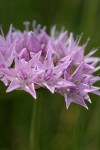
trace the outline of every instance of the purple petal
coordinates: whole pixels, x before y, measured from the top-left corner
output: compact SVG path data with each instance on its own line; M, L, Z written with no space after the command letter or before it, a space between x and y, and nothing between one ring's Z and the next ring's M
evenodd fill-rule
M11 81L11 82L9 86L6 91L6 92L10 92L16 89L20 88L20 84L15 80Z
M28 60L29 59L29 55L26 48L22 49L22 50L19 55L20 58L23 59Z
M28 86L26 85L24 88L24 90L32 95L35 100L36 98L36 94L33 82L32 84Z
M43 84L53 95L55 90L55 88L53 84L52 86L44 82Z
M83 74L83 68L84 64L82 62L74 72L72 75L72 77L76 80L80 80L82 78Z

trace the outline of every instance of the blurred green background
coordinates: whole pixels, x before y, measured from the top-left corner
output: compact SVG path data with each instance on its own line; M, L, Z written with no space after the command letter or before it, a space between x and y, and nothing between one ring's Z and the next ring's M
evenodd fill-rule
M38 97L37 101L34 101L32 97L28 94L24 92L20 91L16 91L6 94L5 91L6 89L0 81L0 150L100 150L100 97L92 95L90 95L92 99L92 104L86 103L89 107L88 111L81 107L75 104L71 104L69 110L66 110L65 103L63 98L57 94L53 95L46 90L41 89L37 91ZM39 23L47 26L48 33L52 25L56 24L59 30L63 25L70 32L74 32L74 36L84 33L82 40L84 43L89 36L91 39L87 47L87 51L91 50L94 47L100 47L100 0L37 0L0 0L0 22L2 25L4 31L6 34L11 23L17 28L23 30L24 28L22 23L26 20L32 21L36 19L38 24ZM100 49L95 55L100 57ZM97 84L100 86L100 83Z

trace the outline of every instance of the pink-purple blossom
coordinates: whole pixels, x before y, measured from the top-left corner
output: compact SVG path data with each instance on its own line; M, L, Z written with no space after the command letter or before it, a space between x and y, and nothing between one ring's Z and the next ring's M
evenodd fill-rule
M98 57L94 57L93 54L98 50L94 49L86 55L84 53L88 42L82 45L79 44L81 36L74 40L73 33L68 34L65 30L58 33L54 25L51 30L51 35L47 34L45 26L42 29L40 25L33 24L33 31L29 31L29 22L25 22L25 31L21 32L22 31L17 30L11 25L8 33L5 37L1 28L0 43L0 80L4 83L7 88L6 92L8 92L21 89L31 94L35 100L37 98L36 94L36 90L40 88L47 88L50 92L54 94L56 92L60 94L64 97L66 104L67 109L71 103L76 103L83 106L87 109L86 100L92 102L89 96L89 92L90 93L96 94L100 96L100 87L94 86L94 83L100 80L100 76L94 76L94 72L98 71L100 68L99 64L100 58Z

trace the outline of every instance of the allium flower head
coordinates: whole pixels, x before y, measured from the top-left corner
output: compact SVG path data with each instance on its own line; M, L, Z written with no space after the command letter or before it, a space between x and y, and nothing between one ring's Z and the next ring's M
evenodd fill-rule
M25 31L21 32L22 31L17 30L11 25L8 33L5 37L1 27L0 44L0 80L8 87L6 91L7 93L13 90L17 90L21 89L29 93L36 99L36 89L41 88L46 88L52 93L56 92L60 94L65 98L66 105L67 109L72 102L84 106L87 110L88 108L85 102L86 100L92 102L88 94L92 93L96 94L100 96L100 88L93 85L96 82L100 80L100 76L94 76L93 74L100 69L100 66L98 66L100 59L99 57L94 57L93 55L96 51L94 48L89 54L85 55L84 54L85 49L88 42L82 45L79 45L80 40L81 36L74 40L73 34L72 32L69 36L65 30L58 34L54 25L51 30L51 35L47 35L45 27L41 28L41 26L36 24L34 21L33 26L33 31L29 31L29 22L24 22L25 27Z

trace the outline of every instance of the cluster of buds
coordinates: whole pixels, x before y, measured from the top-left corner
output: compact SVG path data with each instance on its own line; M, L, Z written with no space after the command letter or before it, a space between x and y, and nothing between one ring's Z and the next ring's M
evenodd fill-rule
M6 93L14 90L23 90L31 94L35 100L37 98L36 94L36 90L40 88L46 88L52 93L56 92L60 94L65 98L66 105L67 109L72 101L73 102L83 106L87 109L88 108L85 102L86 100L92 102L89 96L89 92L96 94L100 96L100 88L92 85L99 80L100 80L100 76L94 76L93 73L100 69L99 63L100 59L99 57L93 57L93 54L98 50L94 49L85 56L84 53L86 46L88 42L80 46L79 44L81 36L77 37L74 41L73 32L68 37L67 31L62 30L59 34L57 31L55 26L52 27L50 35L46 34L46 27L41 28L41 26L36 24L34 21L33 26L33 31L29 31L29 22L24 22L25 27L25 31L21 32L22 31L16 30L11 24L9 30L6 36L4 36L3 32L1 27L0 44L0 79L7 87Z

